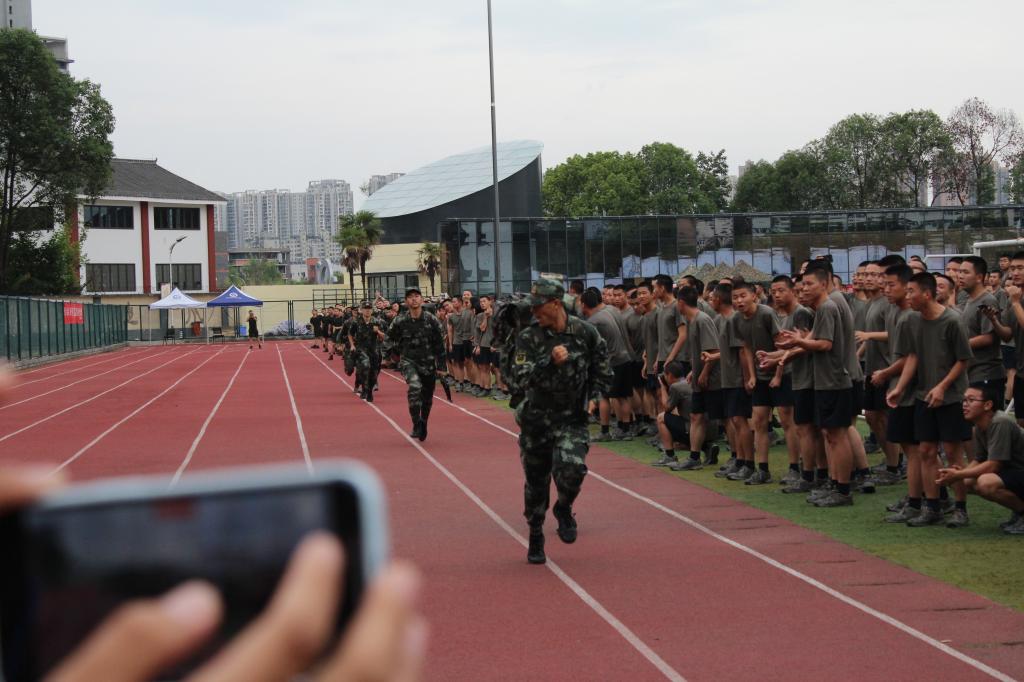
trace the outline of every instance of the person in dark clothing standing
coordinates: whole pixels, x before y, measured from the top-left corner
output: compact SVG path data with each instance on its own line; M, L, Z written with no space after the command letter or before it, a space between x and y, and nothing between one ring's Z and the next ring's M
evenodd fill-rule
M313 343L310 348L319 349L319 340L321 337L321 319L319 311L315 308L311 310L310 325L310 329L313 335Z
M260 349L263 347L258 329L258 321L252 310L250 310L247 317L248 335L250 342L249 349L253 350L253 339L255 339Z

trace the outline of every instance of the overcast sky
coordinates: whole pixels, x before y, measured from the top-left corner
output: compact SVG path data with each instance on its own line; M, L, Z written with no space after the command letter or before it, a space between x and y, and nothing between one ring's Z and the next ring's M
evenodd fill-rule
M772 159L817 137L845 114L931 108L943 116L969 95L1024 115L1024 58L1020 56L1019 28L1024 21L1024 3L1017 0L944 1L816 0L494 0L498 139L536 139L545 143L545 168L574 154L600 150L634 151L652 140L671 142L693 151L725 148L732 172L747 159ZM359 205L358 186L372 174L404 171L490 142L486 0L275 0L99 0L33 0L33 22L38 33L68 37L73 75L99 82L116 115L115 154L131 158L157 158L163 166L212 190L275 189L302 190L311 179L340 178L351 182Z

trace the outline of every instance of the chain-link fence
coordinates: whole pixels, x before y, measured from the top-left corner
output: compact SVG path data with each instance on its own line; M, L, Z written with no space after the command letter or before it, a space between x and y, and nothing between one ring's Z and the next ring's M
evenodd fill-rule
M16 362L98 348L124 343L128 340L127 318L129 306L71 302L0 296L0 356L12 362Z

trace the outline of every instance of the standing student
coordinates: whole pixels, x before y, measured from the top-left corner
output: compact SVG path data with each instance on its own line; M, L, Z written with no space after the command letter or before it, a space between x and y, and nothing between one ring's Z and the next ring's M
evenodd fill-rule
M813 376L816 425L823 433L830 472L835 484L834 489L812 499L815 506L826 508L852 505L851 480L853 457L848 431L852 421L853 383L849 368L849 356L855 352L843 332L842 315L836 301L831 298L828 292L831 276L828 269L815 263L807 268L803 281L808 301L814 310L814 325L808 334L798 331L783 331L780 335L780 346L792 348L799 348L811 354Z
M664 275L659 275L654 278L654 295L658 305L657 317L658 323L657 371L659 375L666 363L676 360L686 338L685 322L678 311L673 292L673 283L671 277Z
M1024 424L1024 362L1024 307L1021 302L1024 289L1024 251L1019 251L1012 255L1009 268L1010 278L1005 287L1008 298L1007 305L997 317L992 311L987 311L997 332L1002 340L1014 340L1017 349L1015 367L1016 371L1012 381L1011 392L1017 419L1019 424Z
M962 317L972 354L967 366L967 376L969 385L981 388L992 386L1000 396L1005 395L1006 381L1006 371L1003 365L999 339L994 329L990 316L985 311L999 311L999 306L995 296L984 288L983 281L987 273L987 263L977 255L964 258L960 268L960 285L968 293L968 298L962 309ZM1000 401L996 405L996 410L1001 410L1004 404Z
M750 396L744 388L744 370L740 359L739 348L732 344L733 336L731 322L736 314L733 307L733 285L720 283L712 296L712 305L718 315L714 320L718 334L719 350L718 361L721 379L721 413L726 422L726 432L733 454L722 470L716 472L715 476L743 482L754 473L754 437L749 421L752 415L752 405ZM709 356L704 362L712 360L714 356Z
M613 379L609 392L605 395L598 398L600 429L600 433L591 439L596 442L632 440L632 417L629 404L633 383L629 373L632 361L627 342L617 321L611 306L604 303L601 293L595 288L589 288L581 295L580 300L583 317L595 328L605 343L609 362L613 375ZM609 427L612 411L616 416L617 424L614 430Z
M899 456L897 447L886 439L889 408L886 401L888 378L883 382L871 380L874 373L892 365L889 337L886 321L892 313L893 305L886 293L886 266L874 261L866 263L863 279L863 289L868 301L864 319L864 328L856 332L855 337L860 346L857 353L863 358L865 376L863 398L865 418L877 443L884 454L887 467L896 465L898 470ZM874 482L890 485L900 481L898 476L894 479L885 473L881 473Z
M642 315L641 322L641 332L643 339L643 350L641 357L643 363L644 385L642 397L646 424L644 434L649 435L656 435L656 428L653 422L658 413L657 407L659 387L659 382L657 378L657 350L658 346L657 305L653 297L652 285L646 281L637 286L637 313Z
M792 407L779 406L778 411L779 420L783 430L787 447L789 469L784 477L780 480L780 484L787 485L798 482L801 476L800 437L795 426L794 417L796 406L795 386L793 388L793 366L783 362L781 374L776 370L769 386L774 390L778 390L788 385L792 398ZM786 275L779 275L772 280L770 290L780 329L795 330L797 323L801 324L803 329L810 329L813 322L813 315L798 302L794 281Z
M313 335L313 341L311 348L315 349L319 348L319 341L321 333L320 327L321 323L319 312L315 307L311 312L310 323L309 321L310 330Z
M253 340L255 339L260 349L262 348L262 343L258 328L258 321L252 310L249 310L247 320L248 329L249 349L253 350Z
M918 527L942 523L944 519L940 504L938 478L938 447L940 442L951 465L962 465L962 443L970 437L970 428L964 418L960 405L967 387L966 365L972 356L966 333L957 314L941 305L935 298L935 277L928 273L920 273L913 276L907 286L907 296L910 306L920 314L920 322L916 325L913 346L916 360L915 433L921 460L921 475L926 498L920 514L906 522L908 526ZM968 524L965 491L961 484L954 488L956 496L955 514L947 525L958 527ZM899 391L894 390L894 398L900 398ZM902 375L898 389L905 384Z
M745 485L762 485L772 482L768 458L771 441L771 415L774 407L787 413L787 421L791 421L793 400L790 376L782 375L779 387L771 387L774 372L756 365L755 360L759 353L769 353L775 351L775 338L781 330L775 312L768 306L758 303L754 287L750 283L742 282L733 286L733 303L737 313L733 316L731 345L738 348L744 368L746 392L751 395L756 468L745 481Z

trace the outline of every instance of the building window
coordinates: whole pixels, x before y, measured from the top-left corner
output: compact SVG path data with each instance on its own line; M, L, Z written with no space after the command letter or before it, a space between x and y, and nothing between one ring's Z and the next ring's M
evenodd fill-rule
M85 205L84 210L84 225L88 228L121 229L132 229L134 225L134 210L132 206Z
M400 299L407 288L418 287L419 277L417 273L380 273L367 275L368 296L372 296L379 292L385 297L391 299Z
M86 267L86 276L85 289L92 292L134 292L136 289L135 264L98 264L88 263Z
M200 208L170 207L154 207L154 229L161 230L200 230Z
M182 290L188 290L197 291L202 290L201 269L201 264L197 263L192 264L186 263L179 264L175 262L173 285ZM168 276L168 264L157 264L157 280L158 284L170 283Z

